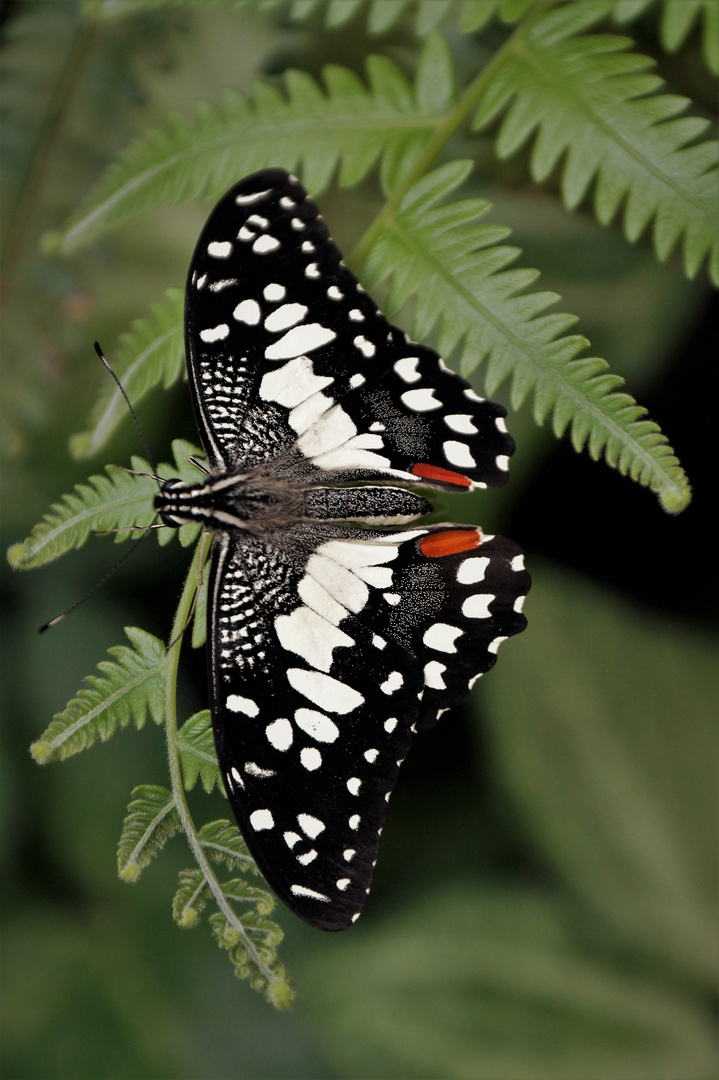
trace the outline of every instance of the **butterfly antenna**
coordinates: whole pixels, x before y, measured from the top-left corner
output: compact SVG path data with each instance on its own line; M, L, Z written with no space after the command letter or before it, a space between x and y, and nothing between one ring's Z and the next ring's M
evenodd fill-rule
M99 358L115 382L127 405L135 425L147 459L153 470L153 478L158 479L155 475L157 471L153 459L132 405L120 380L108 362L98 342L94 341L94 348Z
M107 581L111 578L122 564L135 550L148 534L147 532L143 532L143 534L122 556L114 565L84 596L75 602L66 610L43 625L38 629L38 633L43 633L57 624L88 599L96 592L105 585Z

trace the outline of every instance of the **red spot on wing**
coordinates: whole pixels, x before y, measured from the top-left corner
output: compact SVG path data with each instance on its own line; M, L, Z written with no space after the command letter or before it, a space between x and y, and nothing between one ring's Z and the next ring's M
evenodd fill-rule
M482 535L479 529L474 528L470 529L457 529L431 533L422 538L419 542L420 549L425 556L436 558L471 550L481 543Z
M471 487L472 481L465 476L456 472L427 464L422 463L413 465L411 472L415 475L427 479L451 484L455 486L467 488Z

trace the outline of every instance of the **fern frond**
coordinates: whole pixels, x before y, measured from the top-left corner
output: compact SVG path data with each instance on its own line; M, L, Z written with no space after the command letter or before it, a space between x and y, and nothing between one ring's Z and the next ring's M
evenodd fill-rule
M87 676L86 684L61 713L57 714L43 735L31 747L32 756L40 764L61 760L92 746L97 737L106 742L120 728L126 727L132 720L138 729L143 727L148 713L156 724L161 724L164 717L165 667L166 652L163 643L154 636L134 627L126 627L124 631L132 644L112 647L107 652L114 659L101 661L98 666L99 675Z
M156 517L152 501L158 490L156 483L150 475L135 475L113 465L108 465L105 473L90 477L86 483L77 485L72 493L64 495L34 528L26 540L10 547L7 554L11 566L18 570L27 570L46 564L83 545L91 534L119 530L114 536L116 542L144 535L140 530L150 525ZM174 465L159 465L161 475L177 475L184 480L195 481L198 475L186 459L190 454L202 453L181 439L172 444L177 457ZM157 529L156 534L160 545L170 543L176 531L183 546L188 546L198 535L199 527L193 523L179 529ZM151 468L143 458L133 457L130 461L135 472L149 474Z
M394 162L412 162L439 122L435 105L427 112L422 100L395 64L377 55L367 59L367 86L351 70L332 64L323 70L324 88L305 72L290 69L284 77L284 93L268 82L256 81L248 98L237 91L227 91L221 106L200 100L190 121L175 115L165 130L155 130L133 144L109 169L56 243L65 254L85 244L107 230L152 207L221 193L240 176L280 163L290 170L302 163L305 184L314 193L326 187L336 168L341 186L356 185L385 154Z
M714 0L661 0L660 37L662 45L668 52L673 53L683 46L697 21L701 19L702 44L703 56L708 69L715 75L719 74L719 8ZM614 24L621 26L630 25L640 17L651 7L656 5L660 0L632 0L631 4L624 0L614 0L612 14Z
M130 400L135 408L153 387L160 385L169 389L185 371L183 326L184 294L180 289L168 289L164 303L152 305L150 317L136 320L129 331L121 336L113 362L113 368ZM127 405L114 381L103 377L98 395L88 418L89 430L73 435L70 444L71 453L77 460L92 457L106 444L120 423L128 418Z
M216 785L222 791L222 786L213 737L209 710L203 710L188 719L178 731L177 742L185 790L191 790L199 777L205 792L210 793Z
M685 272L692 278L708 256L712 278L719 284L719 211L717 207L717 154L715 141L695 142L709 122L696 117L680 117L690 103L686 98L658 92L663 84L658 77L642 73L652 63L647 58L626 52L632 41L615 35L573 36L597 19L598 6L586 0L552 11L528 27L502 57L474 117L473 128L480 131L504 113L496 143L498 156L507 158L532 136L531 173L537 182L546 179L562 156L561 189L566 207L577 207L594 181L594 207L598 220L606 226L622 207L625 237L633 243L651 223L656 256L664 262L678 242L682 243Z
M124 881L134 882L171 837L181 831L181 823L171 792L164 787L153 785L141 785L133 789L132 800L128 806L128 813L124 821L117 854L119 875Z
M172 912L173 918L178 925L184 928L195 926L211 895L205 876L201 869L181 870L179 877L179 885L172 902Z
M235 825L224 819L208 823L199 830L198 837L209 858L216 862L224 862L228 869L233 870L239 869L249 871L255 874L259 873L256 865L249 853L241 834Z
M219 945L227 950L238 978L249 978L252 987L262 993L278 1008L289 1008L294 1000L294 991L286 971L277 957L276 949L282 939L282 932L277 925L253 911L249 911L242 916L242 927L252 940L254 956L250 956L235 928L221 911L210 916L211 930ZM228 886L242 885L238 899L250 899L250 891L262 892L262 890L252 890L243 883L230 882ZM260 907L266 907L271 898L266 892L264 897L257 900L258 912Z
M437 206L437 202L461 184L472 164L456 161L438 169L412 188L403 199L396 214L383 220L384 228L369 256L365 271L369 288L390 277L387 313L394 313L410 300L415 300L413 332L420 341L436 330L439 350L446 356L456 353L463 374L470 375L485 357L487 361L486 387L491 394L505 378L512 375L512 404L517 409L531 391L534 396L534 416L540 424L551 411L554 431L559 436L570 426L573 446L578 450L586 444L592 458L602 455L610 465L657 493L666 509L675 512L687 505L690 495L687 479L656 423L640 419L645 411L617 388L622 379L610 374L603 359L577 357L588 343L581 335L565 333L575 321L574 316L542 313L559 298L553 293L524 292L537 276L536 271L503 269L518 255L517 249L495 245L507 232L494 226L472 224L490 205L483 200L473 199Z

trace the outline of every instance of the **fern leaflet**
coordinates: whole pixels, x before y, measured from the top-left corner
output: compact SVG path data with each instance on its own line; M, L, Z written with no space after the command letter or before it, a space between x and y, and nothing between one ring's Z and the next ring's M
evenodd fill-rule
M174 117L168 130L155 130L131 146L110 169L56 243L66 254L138 213L161 204L173 204L185 199L217 195L242 175L277 163L278 146L282 146L282 164L289 169L304 163L303 179L310 190L324 189L337 168L342 186L357 184L380 158L390 174L415 159L438 124L436 109L424 110L423 95L417 94L397 67L384 57L370 56L367 61L367 87L351 70L332 64L323 69L324 89L307 73L293 69L285 74L285 94L267 82L256 81L248 98L236 91L227 91L222 106L199 100L192 121Z
M159 852L167 841L181 830L181 825L172 794L165 788L154 785L140 785L132 791L132 800L128 806L128 814L125 818L117 852L119 876L124 880L134 882L139 878L141 872Z
M385 216L382 229L367 260L366 274L371 288L388 276L391 282L387 306L390 315L414 298L413 332L422 341L436 328L439 350L446 356L457 352L464 375L474 371L482 359L487 358L486 387L491 394L503 380L512 374L512 404L517 409L531 391L534 395L534 415L540 424L551 410L554 430L558 436L570 425L572 441L577 450L587 443L590 455L596 459L602 452L608 463L658 493L666 510L679 511L689 500L689 484L670 447L654 422L639 419L645 411L617 388L621 380L608 372L604 360L576 356L588 343L581 335L566 335L574 316L542 313L558 298L552 293L524 293L536 276L536 271L503 269L516 257L517 249L495 245L504 230L471 223L490 206L483 200L466 200L437 207L437 202L462 183L472 164L455 161L433 172L405 195L396 214Z
M222 791L209 710L204 710L187 719L178 732L177 743L182 771L184 788L191 791L199 777L205 792L210 793L216 785Z
M161 640L137 628L127 627L124 631L132 644L112 647L107 651L113 659L101 661L97 667L101 674L88 676L83 687L62 712L57 715L42 736L31 747L31 753L38 763L45 764L53 760L61 760L92 746L97 737L106 742L119 727L126 727L132 719L138 729L143 727L148 712L156 724L162 724L164 713L165 671L166 652Z
M249 854L243 838L236 826L224 818L216 821L208 823L199 830L198 837L208 855L213 861L222 862L231 870L239 869L246 870L258 875L256 864Z
M142 458L134 457L130 460L134 471L145 475L136 475L113 465L106 466L106 475L91 476L86 483L77 485L73 493L66 494L36 526L24 542L13 545L8 551L8 560L14 569L25 570L38 567L54 560L85 543L90 534L119 530L115 535L116 542L139 537L155 518L153 502L158 487L150 472L150 466ZM161 474L178 475L189 481L197 480L197 472L187 459L191 454L202 453L184 440L175 440L172 447L177 459L173 465L159 465ZM191 524L178 530L181 544L186 547L198 536L199 528ZM162 545L170 542L175 530L158 529L158 542Z
M120 338L113 367L135 408L151 389L157 385L172 386L184 372L184 340L182 329L184 294L180 289L168 289L164 303L151 306L151 317L136 320L129 331ZM99 392L88 419L89 430L72 436L71 452L76 459L88 458L96 454L106 443L119 425L127 416L127 405L114 381L104 378L101 383Z
M642 73L652 61L626 51L631 40L614 35L572 36L597 19L600 5L582 0L545 15L516 36L515 45L503 52L486 92L474 115L473 128L480 131L504 113L497 140L497 154L505 159L534 135L531 174L538 182L548 177L563 154L561 186L566 207L577 207L594 180L594 209L601 224L609 224L622 206L626 239L634 242L652 222L655 253L663 262L681 240L686 274L694 277L706 256L710 258L710 275L719 284L719 213L716 202L717 154L715 141L695 142L709 122L696 117L680 117L690 103L686 98L658 92L663 82L656 76Z

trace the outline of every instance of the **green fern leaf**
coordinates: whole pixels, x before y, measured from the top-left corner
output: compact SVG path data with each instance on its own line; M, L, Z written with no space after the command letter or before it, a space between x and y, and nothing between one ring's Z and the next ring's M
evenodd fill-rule
M141 536L140 530L148 527L155 518L153 502L158 486L150 474L150 466L142 458L134 457L130 460L134 471L146 475L135 475L113 465L106 466L106 475L91 476L86 483L77 485L73 493L64 495L35 527L24 542L13 545L8 551L8 560L15 570L27 570L46 564L83 545L91 534L119 530L114 537L116 542ZM161 474L179 477L192 482L197 479L197 472L186 459L191 455L202 452L183 440L177 440L172 444L176 457L175 465L159 465ZM156 531L158 542L163 546L171 541L177 531L182 546L188 546L199 535L200 527L194 524L183 525L180 530L160 529Z
M185 372L183 327L184 293L177 289L168 289L164 303L151 307L151 317L135 321L130 331L121 336L113 366L131 403L136 407L152 388L160 384L167 388L174 384ZM114 381L105 377L100 386L100 391L88 419L89 430L72 436L70 446L71 452L77 460L95 456L112 436L121 422L126 422L128 415L127 404Z
M392 314L414 299L413 333L421 341L436 329L439 350L446 356L456 352L463 374L471 375L482 359L487 359L486 387L491 394L506 377L512 375L512 404L517 409L531 391L534 395L534 415L540 424L551 411L554 431L560 436L569 425L573 444L578 451L585 443L593 459L603 454L609 464L656 492L667 510L678 512L690 500L689 484L670 447L654 422L639 419L645 411L617 388L622 380L610 374L603 359L577 357L588 343L584 337L565 333L576 320L572 315L542 314L557 298L556 294L523 292L536 277L536 271L503 269L519 254L516 249L495 244L507 232L494 226L472 224L490 205L476 198L437 207L437 201L455 189L468 174L472 163L453 162L426 177L406 194L395 216L383 220L384 229L370 253L365 269L368 288L390 277L387 311Z
M191 790L199 777L206 792L210 793L216 785L222 791L221 781L213 737L209 710L203 710L187 720L178 732L177 742L182 770L184 786L186 790Z
M602 224L609 224L623 204L624 232L634 242L651 223L656 256L663 262L681 240L686 274L693 277L708 256L712 278L719 284L719 215L716 198L717 174L716 142L695 142L709 122L695 117L680 117L690 102L676 95L660 93L661 79L641 72L652 63L647 58L626 52L631 40L614 35L573 36L600 17L604 6L589 0L580 0L543 16L525 30L499 62L472 124L479 131L504 112L497 140L497 154L504 159L535 135L530 166L534 180L545 180L564 154L561 184L564 202L570 209L580 204L593 180L595 213Z
M119 727L126 727L132 719L138 729L142 728L148 712L156 724L162 723L164 715L165 663L166 655L163 642L138 628L128 627L124 630L133 647L123 645L110 648L108 652L113 659L99 662L98 669L101 674L86 677L86 684L69 703L64 711L58 714L38 741L31 746L31 753L39 764L64 759L93 745L97 737L106 742Z
M185 870L180 871L179 880L179 886L172 901L172 913L174 921L181 927L188 928L195 925L203 911L211 894L204 873L199 869Z
M141 872L160 851L168 839L181 831L181 823L171 792L163 787L152 785L141 785L133 789L132 800L128 806L128 813L124 821L117 854L119 875L123 880L133 882L139 878Z
M198 837L209 858L216 862L224 862L228 869L233 870L238 869L258 874L258 870L237 827L227 820L222 819L207 824L200 829Z
M394 159L414 160L439 121L435 111L425 112L402 72L386 58L371 55L367 62L367 87L349 69L329 64L323 71L324 89L305 72L293 70L285 74L285 94L267 82L255 82L250 97L228 90L221 108L204 100L197 103L193 120L175 117L166 130L154 130L133 145L113 164L57 243L65 254L87 243L107 230L150 208L202 196L217 196L240 176L278 163L278 146L283 166L293 168L304 162L304 181L315 192L325 188L336 169L342 186L355 185L390 148Z
M265 995L268 1000L278 1008L290 1008L294 1001L295 994L285 968L277 958L276 949L282 939L282 932L277 925L252 911L244 913L241 920L242 927L251 940L252 952L250 956L246 944L236 927L230 924L223 912L214 913L209 919L213 935L221 947L227 950L238 978L249 979L252 987ZM269 894L265 894L267 900L271 900Z

